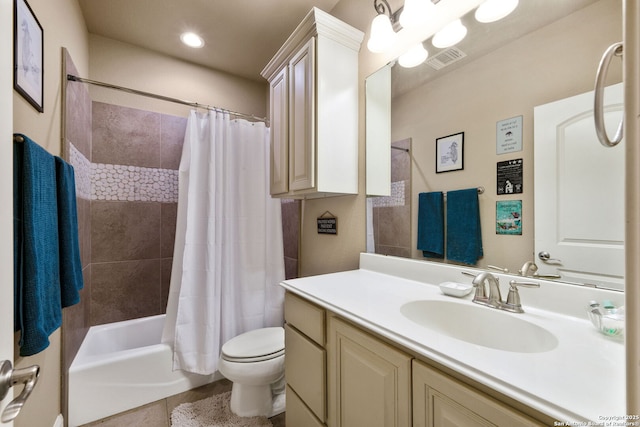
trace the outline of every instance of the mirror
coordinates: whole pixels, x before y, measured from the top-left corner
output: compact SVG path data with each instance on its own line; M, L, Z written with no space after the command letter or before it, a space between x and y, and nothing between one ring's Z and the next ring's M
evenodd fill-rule
M468 28L467 37L452 49L436 50L428 39L424 44L431 57L420 66L408 70L391 63L390 142L407 144L408 151L391 150L387 141L386 159L402 159L398 164L410 165L409 181L401 186L394 182L394 195L389 184L385 199L376 198L382 192L368 190L368 230L377 253L425 259L417 247L418 193L482 187L486 190L479 197L483 249L484 253L476 265L482 269L494 264L516 274L526 261L535 261L541 274L555 272L553 265L545 263L535 252L534 201L535 189L534 162L534 111L535 107L593 90L597 66L604 51L622 38L622 8L620 3L608 0L522 1L514 13L500 21L488 24L476 23L471 13L461 19ZM436 173L436 139L464 132L463 169L442 173ZM501 164L511 160L522 162L522 193L505 194L497 176ZM521 226L519 233L501 234L498 229L499 208L519 201L521 207L518 213ZM521 133L521 147L498 143L499 127L512 119L518 120ZM609 72L607 86L618 83L622 80L621 61L615 60ZM374 174L387 160L377 165L367 156L367 174ZM392 161L389 176L395 175ZM407 209L410 213L409 225L406 218ZM367 129L371 120L367 111ZM367 154L370 149L367 131ZM404 187L404 200L399 194ZM367 78L367 98L370 91ZM577 282L573 277L566 282Z

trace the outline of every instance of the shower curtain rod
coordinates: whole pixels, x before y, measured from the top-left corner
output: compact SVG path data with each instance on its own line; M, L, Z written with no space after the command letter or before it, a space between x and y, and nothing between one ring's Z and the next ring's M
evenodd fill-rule
M67 74L67 80L72 81L89 84L122 91L133 94L157 99L189 106L196 108L206 109L212 111L228 113L235 116L251 120L264 122L265 124L269 125L268 119L258 117L253 115L241 113L208 105L179 99L133 89L97 81L79 77L71 74Z

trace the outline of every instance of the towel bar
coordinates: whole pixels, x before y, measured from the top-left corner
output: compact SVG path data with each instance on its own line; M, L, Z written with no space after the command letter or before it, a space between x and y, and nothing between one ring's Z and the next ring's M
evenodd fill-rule
M24 142L24 137L23 137L20 135L14 135L13 139L15 143L16 142Z

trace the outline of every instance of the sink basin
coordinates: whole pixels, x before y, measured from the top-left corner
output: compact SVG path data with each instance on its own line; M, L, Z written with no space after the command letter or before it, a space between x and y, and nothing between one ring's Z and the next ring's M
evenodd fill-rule
M404 304L401 308L401 313L410 320L421 326L456 339L477 345L504 351L527 353L536 353L550 351L557 347L559 341L551 332L535 324L520 318L518 314L513 314L488 307L436 300L420 300Z

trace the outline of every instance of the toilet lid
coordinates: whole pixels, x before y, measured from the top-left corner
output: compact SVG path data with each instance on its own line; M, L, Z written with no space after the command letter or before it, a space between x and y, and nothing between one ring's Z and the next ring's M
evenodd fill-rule
M225 343L222 348L222 357L228 361L241 362L252 362L271 359L280 356L284 354L284 329L281 327L269 327L250 331L237 336Z

